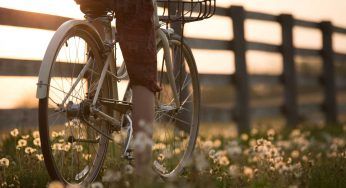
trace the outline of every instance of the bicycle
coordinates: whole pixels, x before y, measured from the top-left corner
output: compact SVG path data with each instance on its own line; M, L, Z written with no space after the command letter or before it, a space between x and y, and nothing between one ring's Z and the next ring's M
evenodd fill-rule
M122 155L125 159L132 160L130 144L132 136L131 103L131 88L127 86L124 95L120 100L119 87L122 83L127 83L128 79L125 63L117 64L118 55L116 31L113 31L111 25L114 15L110 9L104 9L102 15L95 16L86 14L86 20L70 20L61 25L52 38L47 49L40 69L37 87L37 97L39 101L39 127L42 151L47 170L51 178L69 184L88 184L95 180L100 171L106 156L109 141L114 141L112 135L126 133L122 143ZM155 22L158 26L156 30L157 39L158 75L158 83L163 91L156 93L155 119L153 137L153 149L154 169L161 177L168 178L178 176L186 165L194 149L198 133L200 101L200 89L196 64L191 50L183 39L183 31L181 36L177 35L168 25L174 22L180 22L183 28L185 23L210 18L215 12L215 0L192 0L188 1L158 0L153 0L154 5L161 4L161 14L154 15ZM101 23L104 33L102 34L94 27L93 22ZM156 160L162 154L166 159Z

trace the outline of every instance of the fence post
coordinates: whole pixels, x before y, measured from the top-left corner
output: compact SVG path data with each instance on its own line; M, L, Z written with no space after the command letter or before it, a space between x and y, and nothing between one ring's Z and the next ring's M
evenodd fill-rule
M323 72L322 79L324 86L324 100L323 109L325 112L326 118L326 122L329 124L336 124L337 122L337 114L336 93L335 74L334 61L333 40L332 41L333 29L332 23L328 21L325 21L320 23L322 33L323 35L323 46L321 54L323 59Z
M282 79L284 86L284 103L283 112L286 118L286 122L288 126L296 126L298 123L298 118L297 91L297 80L296 73L294 56L293 33L294 19L292 15L286 14L281 14L279 18L280 23L282 28L282 40L281 51L283 58L283 72Z
M246 12L243 7L239 6L232 6L230 9L230 15L232 19L233 27L233 35L234 33L233 42L233 49L235 57L235 84L237 95L236 100L235 115L235 119L238 124L238 132L245 132L250 130L250 114L249 97L250 93L249 88L249 80L247 72L246 59L246 43L244 33L244 23L246 15Z

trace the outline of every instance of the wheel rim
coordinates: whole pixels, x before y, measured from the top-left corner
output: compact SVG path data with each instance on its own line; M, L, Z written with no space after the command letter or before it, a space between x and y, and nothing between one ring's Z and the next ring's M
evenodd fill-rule
M95 43L92 39L89 34L81 30L76 30L69 33L65 38L56 54L56 58L50 72L50 83L48 92L47 113L47 136L48 148L46 148L45 160L50 160L53 164L56 175L62 181L69 183L79 183L90 182L94 179L98 172L103 160L103 156L107 148L108 140L99 133L91 128L87 123L92 123L104 132L109 133L109 128L107 123L91 115L90 110L89 111L92 97L95 92L98 79L102 68L101 57ZM81 69L85 66L89 58L94 60L84 78L76 86L63 105L62 102L75 81L77 76ZM101 93L102 97L109 97L111 91L107 88L109 83L105 82ZM98 105L99 108L109 113L105 107Z
M154 131L153 129L153 142L154 140L153 151L154 169L160 174L165 177L170 177L178 175L186 164L194 148L198 130L199 92L198 81L196 76L197 72L196 68L194 66L194 61L189 52L186 48L183 48L183 55L184 59L183 64L180 64L180 42L177 40L171 40L171 51L174 66L173 69L180 100L181 102L180 106L174 105L174 100L172 88L168 84L168 80L166 64L163 60L163 51L162 47L159 47L158 56L158 81L162 89L160 93L157 94Z

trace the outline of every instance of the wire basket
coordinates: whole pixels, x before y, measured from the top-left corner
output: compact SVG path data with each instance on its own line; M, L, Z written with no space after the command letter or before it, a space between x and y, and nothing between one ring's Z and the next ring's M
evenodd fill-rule
M165 23L180 22L185 23L197 21L209 18L214 15L215 11L216 4L216 0L157 0L158 6L162 8L162 9L159 13L159 17L160 21L167 22Z

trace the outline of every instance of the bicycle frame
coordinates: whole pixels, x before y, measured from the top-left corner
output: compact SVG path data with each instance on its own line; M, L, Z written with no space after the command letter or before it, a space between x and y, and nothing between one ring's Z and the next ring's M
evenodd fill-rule
M94 33L102 41L99 33L95 27L91 23L96 20L100 21L102 24L102 28L104 32L104 36L103 49L105 49L107 57L104 64L98 84L95 96L94 96L90 111L99 115L116 126L121 126L121 122L118 120L120 113L114 113L113 117L102 112L95 107L105 78L107 74L110 75L113 81L113 100L118 101L119 99L117 82L119 79L117 76L115 53L114 52L114 47L117 41L113 40L115 35L112 31L111 24L112 19L107 16L95 19L83 20L73 20L65 22L56 32L51 41L48 47L41 66L39 74L39 78L36 97L39 99L43 99L47 97L47 93L49 84L49 71L53 62L54 56L51 49L57 48L57 45L61 45L62 38L65 36L70 29L77 25L83 25L87 29ZM157 13L156 0L153 0L155 11L154 17L156 28L156 40L158 45L162 41L164 53L164 58L166 66L168 79L171 86L176 107L180 105L178 93L176 86L173 70L172 56L170 50L169 42L167 36L174 33L171 31L166 31L166 33L161 29ZM60 105L60 107L63 107L72 91L74 90L78 83L84 76L93 60L89 59L87 63L82 70Z

